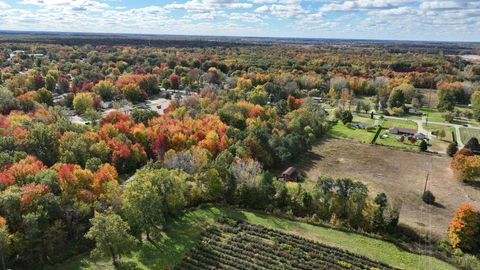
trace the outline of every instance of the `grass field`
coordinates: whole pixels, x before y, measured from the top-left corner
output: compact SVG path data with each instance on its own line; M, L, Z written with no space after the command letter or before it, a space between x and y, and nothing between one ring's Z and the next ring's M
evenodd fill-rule
M408 121L393 119L380 119L379 122L382 126L384 128L393 128L391 127L407 128L417 130L418 127L416 123L412 121Z
M352 139L359 142L367 144L371 143L376 131L368 131L363 129L351 128L347 127L340 122L335 125L331 127L328 134L330 138L334 138L338 139L347 138ZM404 149L413 150L418 150L418 143L413 144L408 141L401 142L398 140L398 136L391 136L382 139L381 136L387 133L386 129L381 132L379 139L377 139L376 144L387 146L396 147ZM417 123L410 121L406 121L391 119L378 120L380 121L378 122L383 123L383 128L398 127L409 128L417 130ZM374 125L374 120L368 118L355 115L353 122L361 122L370 125Z
M418 140L417 142L413 144L406 139L402 142L398 140L399 136L395 135L388 135L388 134L387 130L382 130L382 131L379 137L376 141L376 144L387 146L395 147L404 149L413 150L418 150L419 144ZM382 138L383 134L384 135L386 134L389 136L385 138Z
M460 128L461 138L463 143L467 143L472 137L474 137L480 140L480 130L476 129L466 128Z
M162 241L158 242L159 247L157 248L148 243L144 243L142 247L131 255L122 260L137 266L132 269L164 269L172 266L182 259L186 252L195 246L200 238L200 234L207 225L213 223L215 218L222 215L247 221L253 224L264 226L268 228L290 233L331 246L343 249L364 256L373 260L380 261L401 269L442 269L447 270L455 268L444 262L432 257L414 254L403 250L391 243L352 233L348 233L327 228L307 224L267 215L244 211L240 211L227 208L210 207L193 211L188 213L176 222L172 224ZM111 264L107 259L95 263L90 260L87 253L53 268L58 270L101 269L114 270Z
M332 126L328 133L329 137L336 138L347 138L356 140L363 143L370 143L374 136L376 132L370 132L363 129L349 128L339 121L336 125ZM357 115L354 115L353 122L359 122L364 123L367 125L374 125L374 120L369 118Z
M447 113L443 112L440 112L436 109L423 108L419 110L419 111L427 115L428 119L428 121L437 122L446 122L443 116L443 115Z
M439 125L429 124L427 125L426 126L424 122L424 128L429 131L437 131L442 129L445 130L446 136L446 137L442 139L445 141L451 142L453 141L452 132L455 132L455 129L451 127Z

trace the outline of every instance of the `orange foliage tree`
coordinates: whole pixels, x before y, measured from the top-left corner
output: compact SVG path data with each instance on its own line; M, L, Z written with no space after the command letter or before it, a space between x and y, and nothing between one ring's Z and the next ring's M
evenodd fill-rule
M450 165L454 173L458 179L463 181L467 180L471 180L475 178L480 177L480 159L472 154L471 151L465 151L465 149L462 149L455 154L452 160Z
M455 211L454 215L450 223L448 234L448 240L450 244L453 248L459 248L463 250L467 251L471 250L475 248L479 239L479 229L478 214L471 205L465 204Z

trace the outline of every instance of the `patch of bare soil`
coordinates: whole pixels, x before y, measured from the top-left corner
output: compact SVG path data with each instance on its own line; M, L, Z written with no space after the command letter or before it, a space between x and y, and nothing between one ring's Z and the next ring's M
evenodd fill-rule
M428 233L437 238L445 237L452 214L462 204L469 203L480 209L480 189L462 183L456 180L449 167L450 159L447 155L436 155L403 151L381 146L363 144L348 140L327 139L317 145L297 164L298 168L305 172L310 179L316 179L323 174L337 178L344 177L360 181L367 184L373 196L380 192L384 192L391 198L399 199L402 203L400 222L411 227L422 234ZM421 198L428 171L429 173L429 182L428 187L436 197L437 205L431 206L424 203Z

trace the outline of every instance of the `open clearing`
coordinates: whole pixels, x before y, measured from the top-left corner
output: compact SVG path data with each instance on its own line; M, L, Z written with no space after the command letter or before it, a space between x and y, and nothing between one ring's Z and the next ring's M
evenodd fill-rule
M330 246L346 250L373 260L380 261L401 269L413 269L424 270L437 269L448 270L456 268L440 260L429 256L414 254L406 251L389 242L379 240L357 234L344 232L332 229L289 220L259 213L235 210L230 208L210 207L189 212L171 225L168 231L158 243L157 248L145 241L140 249L129 256L123 258L123 260L135 266L130 269L168 269L181 260L187 252L197 244L201 237L201 232L218 217L223 215L231 218L243 220L272 229L289 233ZM110 270L114 269L110 261L105 259L93 263L87 254L74 258L54 268L62 270L84 270L105 269Z
M469 203L480 209L480 190L456 181L449 167L450 158L445 155L440 156L393 149L388 147L369 145L347 140L326 139L317 144L296 166L304 171L310 179L316 179L323 174L338 178L343 177L351 178L367 184L373 195L380 192L385 192L390 198L394 198L402 202L400 222L413 228L422 233L429 233L438 238L445 237L450 219L455 209L465 203ZM427 205L420 199L422 194L428 169L430 169L430 179L428 187L436 197L438 203L435 207Z

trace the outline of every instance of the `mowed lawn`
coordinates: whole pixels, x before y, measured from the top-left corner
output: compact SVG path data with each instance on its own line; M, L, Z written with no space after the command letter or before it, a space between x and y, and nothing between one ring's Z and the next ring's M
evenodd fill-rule
M356 140L363 143L370 143L375 135L375 131L371 132L364 129L359 129L352 127L348 127L338 120L338 123L330 128L328 133L329 137L334 138L347 138ZM354 115L353 122L358 122L363 123L369 126L374 124L374 120L369 118L357 115Z
M405 121L393 119L380 119L379 121L384 129L376 141L376 144L393 147L411 150L417 150L419 143L412 144L407 140L401 142L398 140L399 136L391 135L385 138L380 138L387 133L387 129L393 127L411 128L412 129L417 130L417 124L412 121ZM348 127L339 121L337 124L331 127L328 133L330 138L341 139L348 138L366 144L370 144L376 133L376 129L373 131L368 131L364 129L359 129L352 127ZM370 125L374 125L374 120L356 115L355 114L353 122L361 122Z
M264 214L219 207L209 207L189 212L172 225L164 236L164 239L158 242L158 248L146 243L140 249L123 260L137 266L130 269L163 269L172 266L182 258L184 254L196 244L203 229L209 224L213 223L216 217L223 215L237 219L242 219L252 223L293 234L362 255L374 260L381 261L401 269L442 269L447 270L455 268L447 263L429 256L414 254L401 249L391 243L352 233L348 233L332 229L289 220ZM65 270L92 269L114 269L109 260L103 260L95 263L90 260L87 253L54 268L55 269Z
M442 139L445 141L452 142L453 140L452 132L453 134L455 131L455 129L451 127L447 126L437 125L431 124L425 125L425 122L424 124L424 128L429 131L433 132L435 131L444 130L446 136Z
M383 119L379 119L379 124L381 124L383 128L395 128L393 127L402 128L407 128L412 129L416 131L418 127L417 123L409 120L385 119L387 118Z
M460 128L461 138L463 143L467 143L470 139L474 137L480 140L480 131L479 129L465 128Z

